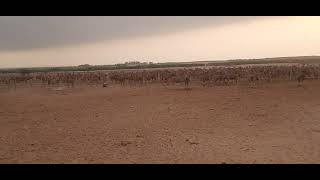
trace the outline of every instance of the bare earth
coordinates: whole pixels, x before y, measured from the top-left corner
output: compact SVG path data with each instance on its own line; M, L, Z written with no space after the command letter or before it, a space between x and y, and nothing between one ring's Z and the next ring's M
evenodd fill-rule
M256 88L249 88L245 86L239 86L203 88L199 86L193 86L191 90L187 91L178 86L167 89L160 85L154 85L140 88L120 87L86 87L71 89L55 89L26 88L0 92L0 163L320 163L320 82L308 82L302 87L298 87L296 82L283 82Z

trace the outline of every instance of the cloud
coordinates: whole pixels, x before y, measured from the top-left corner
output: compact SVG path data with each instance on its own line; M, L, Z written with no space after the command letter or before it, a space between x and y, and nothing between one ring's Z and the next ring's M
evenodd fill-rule
M220 26L233 23L246 22L264 18L267 17L233 16L147 16L72 16L63 17L61 16L2 16L0 19L0 51L12 51L27 50L41 48L48 48L98 42L105 41L155 35L159 34L183 31L210 26Z

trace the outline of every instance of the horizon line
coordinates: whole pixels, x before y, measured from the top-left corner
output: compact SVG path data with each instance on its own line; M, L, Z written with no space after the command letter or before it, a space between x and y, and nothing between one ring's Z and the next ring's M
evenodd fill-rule
M264 60L269 59L288 58L300 58L315 57L319 57L320 59L320 55L303 55L299 56L283 56L273 57L255 58L241 58L231 59L213 60L207 60L189 61L172 61L162 62L144 61L138 62L143 63L147 63L151 62L155 64L175 63L188 63L207 62L217 62L222 61L220 62L227 61L235 61L254 60ZM97 66L114 66L120 64L125 64L125 62L121 62L123 63L109 64L87 64L89 63L67 66L41 66L15 67L0 67L1 70L12 69L21 69L40 68L54 68L73 67L77 67L82 65ZM128 62L132 62L130 61L125 61ZM134 61L136 60L131 60Z

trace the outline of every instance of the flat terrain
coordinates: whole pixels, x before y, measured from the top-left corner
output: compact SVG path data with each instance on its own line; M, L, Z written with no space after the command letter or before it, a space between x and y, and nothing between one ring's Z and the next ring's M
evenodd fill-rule
M310 81L305 83L303 87L297 87L297 82L286 82L265 85L257 88L250 88L246 86L224 86L205 88L193 85L192 90L185 90L178 86L166 88L160 85L154 85L143 87L78 87L70 89L36 88L21 88L9 91L4 90L0 91L0 163L320 163L320 82Z

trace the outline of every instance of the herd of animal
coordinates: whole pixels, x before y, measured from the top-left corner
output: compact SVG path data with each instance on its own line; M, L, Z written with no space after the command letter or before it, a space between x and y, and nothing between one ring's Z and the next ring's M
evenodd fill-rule
M22 85L31 86L37 85L46 86L65 86L74 87L80 85L96 85L106 87L110 84L117 84L123 86L142 86L156 83L160 83L166 86L178 84L182 84L187 87L193 82L199 82L203 87L223 85L236 85L240 83L247 83L250 85L255 85L263 83L271 83L274 81L281 80L296 81L300 86L305 79L315 80L320 78L320 64L295 64L293 65L261 65L257 66L253 65L249 66L215 66L203 68L179 68L132 70L97 71L87 72L57 72L39 73L17 74L12 74L8 73L4 74L0 74L0 86L17 89L16 88Z

